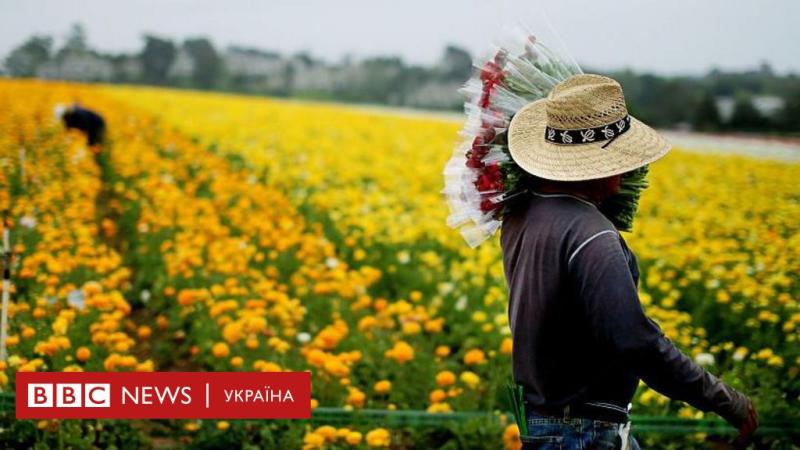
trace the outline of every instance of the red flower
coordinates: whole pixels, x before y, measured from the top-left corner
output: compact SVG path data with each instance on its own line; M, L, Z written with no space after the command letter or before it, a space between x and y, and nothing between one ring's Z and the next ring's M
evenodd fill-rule
M480 107L485 109L489 107L490 103L490 92L484 90L482 93L480 100L478 104Z
M480 207L481 211L486 212L492 211L492 210L497 208L500 204L495 203L488 199L483 199L480 205Z
M482 68L480 74L480 79L485 82L490 80L494 80L498 72L502 71L501 67L493 61L487 61Z
M470 158L468 154L468 159L465 166L476 169L480 169L483 165L483 163L478 159Z
M482 133L483 141L487 143L489 143L493 141L496 136L495 128L491 127L485 127L487 128L482 128Z
M467 165L471 167L481 167L482 165L481 160L485 157L489 150L489 146L488 143L490 139L483 135L479 135L474 138L471 149L466 153L466 157L471 160L473 165L468 161ZM492 133L491 139L494 138L492 129Z
M502 171L497 163L485 165L482 160L489 152L490 145L496 137L495 125L490 121L483 120L480 132L474 139L471 148L466 152L467 166L478 170L478 176L474 183L476 189L480 192L502 192L504 188ZM502 117L499 113L490 109L491 97L496 85L501 83L506 78L502 68L505 63L506 51L499 50L493 60L487 61L481 69L479 76L482 82L481 96L478 102L479 106L495 116ZM494 203L487 197L481 201L480 207L483 212L498 210L500 203Z
M502 191L504 187L502 181L502 172L496 162L485 166L476 180L475 183L476 188L480 191Z
M505 74L502 69L502 65L504 64L505 54L503 51L499 51L495 56L494 60L485 63L480 72L480 78L483 83L483 89L478 105L483 108L487 108L490 104L490 97L495 85L502 82L505 78Z
M478 190L481 191L486 191L490 189L491 189L492 183L491 179L485 173L481 175L480 175L476 181L475 183Z

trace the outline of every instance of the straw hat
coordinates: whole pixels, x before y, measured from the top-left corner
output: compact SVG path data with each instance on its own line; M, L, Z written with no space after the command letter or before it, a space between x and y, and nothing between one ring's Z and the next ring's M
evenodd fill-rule
M516 163L527 172L542 178L561 181L576 181L602 178L624 173L653 162L666 154L670 147L666 140L656 131L628 114L621 86L611 78L590 74L574 75L556 85L548 97L528 104L515 114L511 122L508 133L510 154Z

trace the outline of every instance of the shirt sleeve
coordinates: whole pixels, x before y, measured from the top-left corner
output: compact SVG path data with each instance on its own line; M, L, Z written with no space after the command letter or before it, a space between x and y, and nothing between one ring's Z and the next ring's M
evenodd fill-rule
M593 337L603 350L615 355L627 363L648 386L673 399L684 401L703 411L714 411L738 428L747 415L748 399L705 370L677 349L665 335L657 324L646 316L639 300L637 290L618 235L612 232L597 234L583 243L569 256L568 263L570 282L574 283L578 298L585 312Z

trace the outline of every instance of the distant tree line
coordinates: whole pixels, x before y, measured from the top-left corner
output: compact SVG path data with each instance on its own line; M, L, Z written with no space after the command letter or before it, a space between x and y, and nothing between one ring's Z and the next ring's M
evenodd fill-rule
M5 58L2 73L15 77L32 77L115 83L133 83L278 96L451 110L460 109L462 100L457 90L474 70L470 53L456 46L446 46L438 63L428 66L408 64L398 57L386 56L356 60L345 58L333 64L306 53L286 55L258 49L235 46L219 49L206 37L195 37L179 41L145 33L141 50L131 54L110 54L97 51L89 46L84 28L76 23L61 47L56 50L52 36L32 36L12 50ZM661 76L627 70L607 73L621 82L632 114L657 127L694 129L704 131L742 131L798 133L800 129L800 78L797 74L777 75L765 64L754 70L734 73L714 70L703 76Z
M637 74L630 71L613 72L608 74L621 82L632 114L658 127L681 127L704 131L730 131L777 132L800 133L800 77L795 74L780 76L775 74L768 65L762 64L758 69L736 73L713 70L704 76L663 77L650 74Z

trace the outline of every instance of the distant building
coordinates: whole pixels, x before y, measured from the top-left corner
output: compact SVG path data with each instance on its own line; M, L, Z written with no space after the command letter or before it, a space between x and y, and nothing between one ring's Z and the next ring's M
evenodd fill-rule
M456 108L463 105L464 97L459 93L459 89L464 84L460 82L434 81L430 81L421 85L413 91L406 95L405 104L408 106L418 108L449 109Z
M186 79L192 77L194 70L194 60L185 48L180 48L177 52L168 72L168 77L174 79Z
M55 59L44 63L37 69L36 75L41 78L52 79L61 79L79 81L107 81L111 80L114 73L113 64L106 58L92 52L84 51L75 51L73 52L66 52Z
M143 74L143 67L140 59L136 56L124 55L116 59L114 66L115 70L115 79L126 82L131 81L136 81L141 79Z
M286 68L287 62L278 54L249 49L238 47L229 47L222 55L224 65L228 74L235 77L256 78L274 76L283 74Z
M784 107L785 101L782 97L767 95L755 95L751 97L753 105L760 114L765 117L774 117ZM734 97L730 96L724 96L715 98L715 103L721 119L724 122L728 122L733 115L736 101Z
M356 79L348 79L343 75L343 71L338 68L319 65L308 66L303 64L294 64L295 69L293 80L293 89L300 91L319 91L330 92L343 85L349 81L353 83Z

